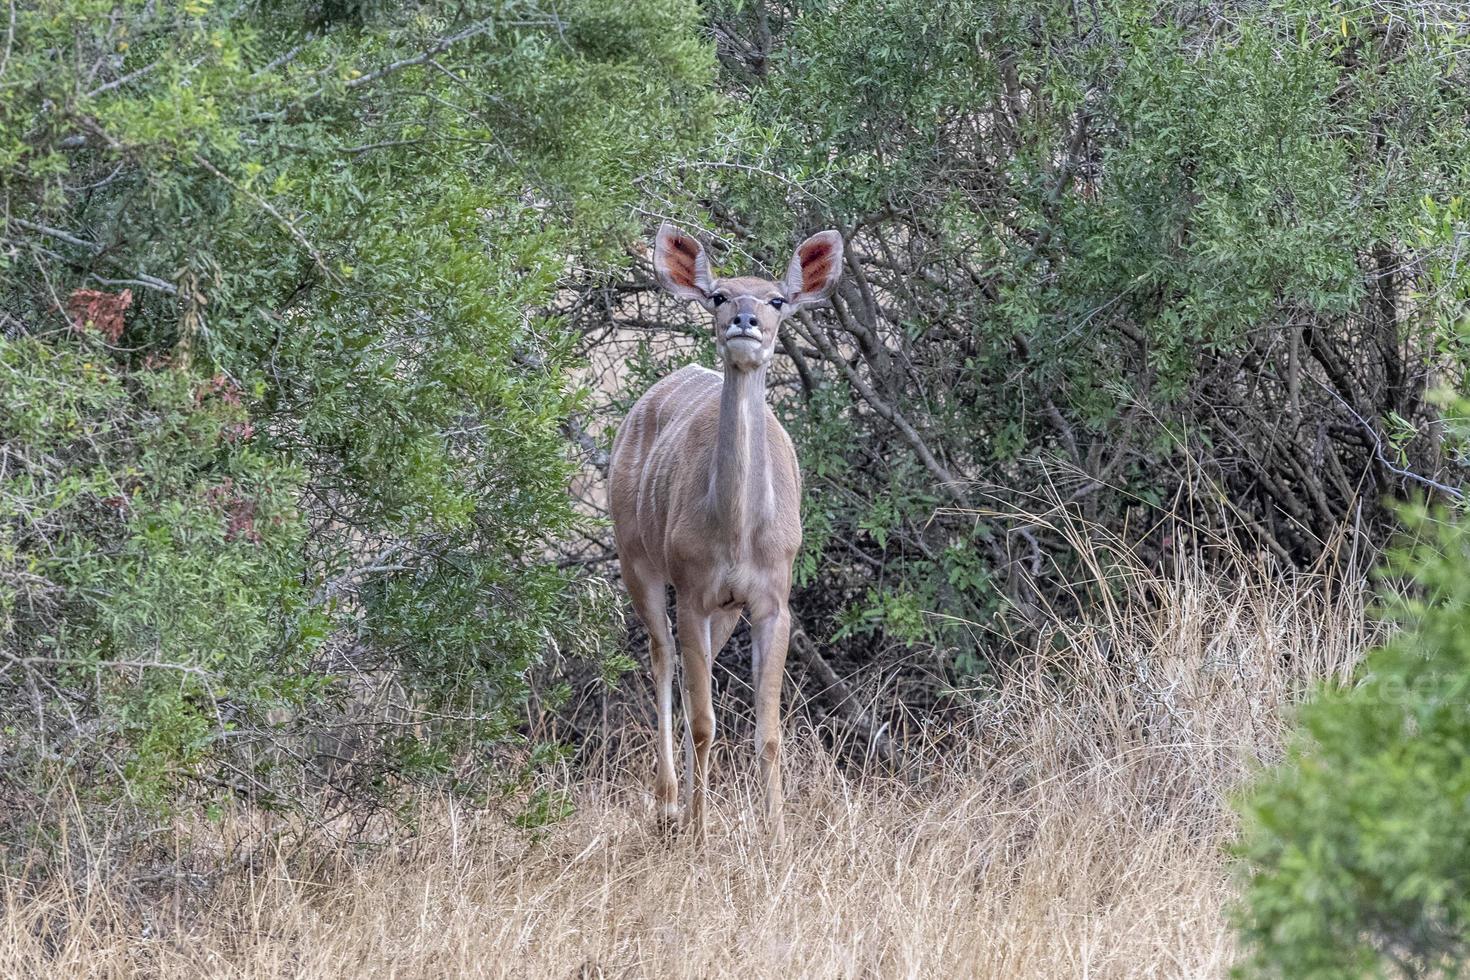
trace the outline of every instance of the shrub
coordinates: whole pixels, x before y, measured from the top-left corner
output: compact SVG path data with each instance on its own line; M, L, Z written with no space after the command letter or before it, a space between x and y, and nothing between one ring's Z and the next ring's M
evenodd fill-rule
M488 751L516 734L528 668L552 649L600 655L609 608L556 559L555 544L581 527L565 491L570 469L561 423L578 401L568 331L544 310L569 266L615 263L630 226L636 174L683 146L699 121L711 62L684 6L671 0L465 3L298 2L273 4L62 1L11 6L0 65L0 718L0 800L30 823L61 776L94 801L126 797L159 805L188 792L235 793L278 807L300 802L304 785L329 783L342 801L373 800L416 779L483 773Z
M1413 580L1413 588L1392 599L1387 610L1402 630L1367 658L1351 688L1322 690L1302 711L1300 737L1286 759L1244 802L1248 821L1241 852L1252 867L1240 926L1251 948L1249 972L1295 978L1400 975L1458 975L1470 961L1470 521L1421 510L1408 515L1420 538L1395 552L1389 571Z

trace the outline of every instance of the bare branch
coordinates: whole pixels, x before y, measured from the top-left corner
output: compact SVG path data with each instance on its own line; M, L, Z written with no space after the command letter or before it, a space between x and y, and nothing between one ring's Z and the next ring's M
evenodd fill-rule
M1390 461L1384 452L1382 440L1375 428L1354 409L1336 392L1318 380L1318 385L1352 415L1372 440L1375 457L1387 469L1397 475L1441 492L1457 501L1463 500L1465 495L1463 490L1411 471L1397 465Z
M918 432L899 411L883 399L839 353L821 331L810 326L810 319L805 313L800 317L807 328L804 332L809 340L822 351L824 358L842 370L848 381L869 406L898 430L942 489L958 506L967 507L969 502L958 481L934 455Z
M117 268L123 268L118 261L106 255L104 246L81 238L72 233L11 216L8 220L20 227L67 243L87 251L93 256L102 258ZM169 295L177 295L177 289L173 284L142 272L127 270L132 278L124 279L109 279L94 275L89 277L105 284L136 285L163 292Z
M90 99L118 88L131 82L147 76L158 67L159 62L153 62L145 66L85 93L85 97Z

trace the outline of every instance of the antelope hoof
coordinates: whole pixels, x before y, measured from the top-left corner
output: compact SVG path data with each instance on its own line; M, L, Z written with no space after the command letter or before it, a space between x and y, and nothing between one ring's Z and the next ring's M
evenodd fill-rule
M684 817L680 805L675 802L655 802L655 824L660 831L666 833L672 833L680 829L684 821Z

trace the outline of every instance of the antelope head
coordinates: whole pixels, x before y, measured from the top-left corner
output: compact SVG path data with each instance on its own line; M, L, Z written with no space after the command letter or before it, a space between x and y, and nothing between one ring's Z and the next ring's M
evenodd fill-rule
M834 290L841 273L843 250L842 236L835 230L821 231L802 242L792 256L783 279L774 281L752 276L719 279L713 276L705 249L697 239L664 222L657 235L654 254L654 266L659 285L677 297L695 301L713 314L716 346L728 369L744 372L764 367L772 358L781 322L801 309L827 300Z

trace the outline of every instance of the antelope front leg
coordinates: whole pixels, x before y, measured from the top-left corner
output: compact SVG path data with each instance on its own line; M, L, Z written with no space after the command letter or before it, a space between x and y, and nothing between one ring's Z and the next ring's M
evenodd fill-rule
M714 658L718 657L739 623L741 612L737 609L716 612L711 618L711 629L712 641L708 660L712 664ZM689 716L686 698L683 746L684 767L686 772L692 772L694 755L692 736L688 722ZM691 784L685 782L682 803L686 810L689 805Z
M666 602L663 581L644 574L632 562L624 562L624 574L636 611L645 624L649 635L651 668L656 691L657 723L655 797L660 819L671 822L677 815L678 807L676 802L677 784L673 756L673 715L672 700L675 642L666 612Z
M777 611L752 623L752 638L756 710L755 745L762 781L765 789L767 814L774 837L779 840L784 833L784 821L781 764L781 695L790 628L790 611L783 604Z
M662 616L661 630L651 638L651 658L656 689L658 730L655 794L661 820L672 821L677 815L678 809L676 801L677 783L673 761L673 720L672 697L674 662L674 644L667 618Z
M710 751L716 731L711 690L711 617L695 610L681 601L678 607L678 642L683 662L684 703L688 742L692 747L692 765L688 766L689 790L685 824L699 833L703 833L705 795L708 779Z

